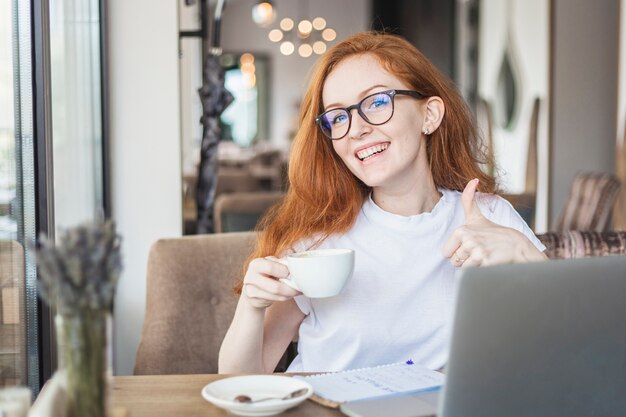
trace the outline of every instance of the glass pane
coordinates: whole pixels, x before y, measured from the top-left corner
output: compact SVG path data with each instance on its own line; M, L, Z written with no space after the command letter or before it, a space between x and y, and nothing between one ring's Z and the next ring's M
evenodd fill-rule
M180 57L179 61L181 100L181 113L182 172L183 190L183 221L185 234L194 234L197 214L195 197L198 168L203 129L201 122L202 114L202 105L198 91L202 85L202 46L203 42L202 38L182 37L180 41ZM181 27L190 20L189 7L184 6L181 10L180 22Z
M248 147L268 140L268 72L269 61L268 57L261 54L244 53L240 55L227 53L222 56L221 62L225 72L225 87L233 95L234 100L225 110L220 117L221 127L221 139L227 141L232 141L241 147Z
M55 225L57 230L93 219L102 214L102 131L101 98L100 29L99 2L95 0L50 0L50 45L52 90L51 95L52 106Z
M6 385L29 384L35 393L39 389L37 317L36 269L29 247L35 238L34 162L32 97L30 1L15 0L0 2L0 386Z
M201 123L202 111L202 105L198 91L202 84L202 39L198 38L185 37L180 39L180 58L179 62L181 93L181 119L183 166L183 176L193 176L197 175L203 127Z
M251 146L253 141L257 134L257 91L255 74L244 72L239 68L226 70L225 77L225 88L232 93L235 99L221 116L221 120L224 124L222 127L222 138L226 140L231 140L240 146L245 147Z

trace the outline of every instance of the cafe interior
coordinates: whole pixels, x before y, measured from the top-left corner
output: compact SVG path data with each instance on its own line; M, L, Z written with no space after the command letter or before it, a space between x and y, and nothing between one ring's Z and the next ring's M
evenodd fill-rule
M217 355L238 300L232 289L252 248L258 220L286 194L292 141L298 128L300 104L314 65L327 49L354 33L377 29L404 36L454 82L476 119L484 145L496 163L483 168L497 176L501 192L545 245L550 259L626 254L626 7L621 0L586 1L582 0L158 0L14 0L0 2L0 353L0 387L26 386L34 402L31 415L61 415L53 381L66 360L60 360L59 310L42 301L38 250L42 238L59 243L76 225L112 219L121 240L121 265L106 342L106 359L113 387L111 415L186 415L147 395L133 404L130 395L133 379L166 374L175 379L138 380L167 394L181 385L190 385L188 415L222 415L199 395L207 374L217 374ZM292 343L276 371L284 371L295 353ZM309 406L302 415L327 415ZM115 391L118 383L128 391Z

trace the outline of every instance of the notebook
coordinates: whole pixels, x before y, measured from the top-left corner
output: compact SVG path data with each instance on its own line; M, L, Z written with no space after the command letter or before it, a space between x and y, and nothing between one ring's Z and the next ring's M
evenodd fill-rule
M329 407L337 407L346 402L394 395L402 393L435 391L442 387L444 379L443 374L413 363L410 359L405 362L385 365L381 366L307 376L295 376L295 378L302 379L311 384L315 392L313 400Z
M440 395L432 392L346 402L340 408L345 414L355 417L419 417L435 415L442 417L601 416L626 416L626 255L464 269L460 271L460 278L450 352L444 387Z

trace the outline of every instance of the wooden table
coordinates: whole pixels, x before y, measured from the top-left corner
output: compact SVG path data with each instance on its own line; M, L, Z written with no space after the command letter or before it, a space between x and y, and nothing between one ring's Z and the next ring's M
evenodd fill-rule
M112 405L114 409L119 407L126 409L128 417L216 417L220 416L229 417L234 416L225 410L219 408L206 401L201 395L201 389L209 383L223 378L228 375L204 374L206 375L170 375L148 376L117 376L113 378L113 384ZM287 411L279 416L324 417L333 417L344 416L337 410L327 408L308 400L298 406Z

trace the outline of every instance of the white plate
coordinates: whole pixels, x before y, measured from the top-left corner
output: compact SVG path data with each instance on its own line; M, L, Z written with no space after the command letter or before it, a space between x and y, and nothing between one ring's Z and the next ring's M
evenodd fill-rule
M244 416L269 416L280 413L301 403L313 394L313 387L307 382L289 377L274 375L253 375L227 378L213 382L205 386L201 391L203 398L216 406L227 410L234 414ZM234 402L234 398L239 395L247 395L253 400L268 397L283 397L292 392L304 388L308 389L307 393L299 397L285 400L275 399L250 404Z

